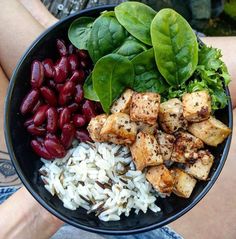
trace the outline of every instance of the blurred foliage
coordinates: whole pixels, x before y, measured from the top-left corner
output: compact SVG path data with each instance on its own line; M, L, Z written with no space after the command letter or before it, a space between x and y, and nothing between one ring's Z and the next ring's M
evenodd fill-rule
M236 0L228 0L230 1L226 1L224 5L224 11L226 15L227 15L236 21Z

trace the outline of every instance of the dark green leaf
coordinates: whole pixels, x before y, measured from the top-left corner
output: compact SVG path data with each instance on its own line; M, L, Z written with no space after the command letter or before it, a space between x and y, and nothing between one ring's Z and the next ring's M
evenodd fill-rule
M110 54L103 57L97 62L95 66L92 74L93 86L96 93L100 101L104 111L108 114L112 104L121 94L125 89L129 87L132 88L134 79L134 71L132 63L125 57L117 54Z
M153 48L141 53L132 60L134 67L135 76L133 89L136 91L141 92L154 92L161 93L165 91L169 86L161 75L156 66Z
M93 88L92 75L93 74L90 74L85 81L83 87L84 93L84 97L87 99L95 101L99 101L99 99L96 93Z
M128 32L136 38L142 42L148 45L152 45L151 41L150 32L150 26L153 19L156 13L153 9L144 4L137 2L124 2L115 7L115 13L117 18L121 25L123 25Z
M147 46L144 44L140 42L134 38L131 38L129 37L115 53L122 55L126 57L130 60L132 59L140 53L146 50L147 50Z
M98 61L103 56L111 53L119 47L121 46L128 36L128 34L126 30L120 25L116 18L114 14L114 12L106 12L96 19L93 25L88 43L88 49L90 56L94 62Z
M81 17L72 22L68 31L68 37L72 44L78 48L79 49L83 49L87 50L87 42L90 35L90 31L91 31L94 18L88 17Z
M193 31L190 26L184 18L172 9L163 9L157 13L151 24L151 34L152 42L154 49L157 66L160 72L169 84L175 86L183 84L187 80L188 80L195 70L197 65L198 59L198 45L196 37Z

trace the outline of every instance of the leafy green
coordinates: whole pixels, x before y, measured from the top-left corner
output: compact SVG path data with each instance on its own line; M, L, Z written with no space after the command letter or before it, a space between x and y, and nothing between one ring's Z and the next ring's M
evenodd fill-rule
M150 32L150 26L153 19L156 13L153 9L142 3L136 2L124 2L115 7L115 14L120 24L125 27L125 28L129 33L142 42L148 45L152 45L151 41Z
M88 42L87 46L89 53L89 54L92 59L94 63L104 56L111 53L116 49L121 46L128 36L128 34L126 30L120 25L115 16L114 12L105 12L94 21L93 25Z
M146 50L147 50L147 46L144 44L140 42L136 39L132 37L129 37L121 46L118 50L115 51L116 54L122 55L126 57L130 60L132 59L140 53Z
M68 37L72 44L78 48L79 49L83 49L87 50L87 43L92 27L93 21L94 23L94 18L90 17L81 17L73 21L69 28L68 33Z
M177 86L183 84L187 80L188 80L195 70L197 65L198 59L198 45L196 37L193 31L190 26L184 18L172 9L163 9L157 13L151 24L151 37L155 55L157 66L160 72L165 79L169 84L173 86Z
M203 89L208 89L212 99L212 109L215 110L224 108L228 103L228 98L223 87L228 85L230 81L230 77L227 68L225 64L221 59L222 55L220 50L212 47L203 46L199 51L199 62L196 70L194 74L195 79L189 83L188 88L189 92L197 91Z
M90 74L85 81L83 87L84 93L84 97L87 99L95 101L99 101L99 99L95 91L94 91L92 79L92 74Z
M225 92L224 86L228 85L230 81L230 77L225 64L224 63L221 58L221 54L220 50L212 47L202 46L199 50L199 62L196 70L190 80L178 87L171 87L162 95L164 99L170 99L176 97L180 99L185 92L192 92L204 90L208 90L209 94L211 95L212 109L213 110L223 109L228 103L228 97Z
M112 104L121 94L125 89L129 87L132 88L134 80L134 71L132 63L125 57L117 54L110 54L103 57L97 62L95 66L92 74L93 86L96 93L105 112L108 113Z
M135 74L134 83L133 89L138 92L152 92L163 93L169 86L161 75L156 66L153 48L141 53L132 60L133 65Z

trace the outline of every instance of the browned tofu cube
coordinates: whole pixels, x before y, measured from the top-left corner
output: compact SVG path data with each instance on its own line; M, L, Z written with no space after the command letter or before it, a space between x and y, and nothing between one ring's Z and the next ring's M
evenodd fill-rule
M222 122L211 116L209 119L201 122L191 124L188 128L188 131L194 135L195 136L199 138L205 143L208 145L217 147L216 146L224 141L228 136L231 132L231 129L224 124Z
M102 128L100 133L102 137L108 137L110 142L117 144L131 144L135 141L137 132L137 127L135 123L130 121L130 116L124 113L116 113L109 115Z
M142 122L136 122L138 132L143 131L141 132L148 133L154 135L156 133L158 126L157 121L154 125L150 125Z
M134 93L132 97L130 112L130 116L132 121L139 122L143 122L152 125L156 124L157 119L159 110L160 100L160 95L156 93L148 92L146 93Z
M164 161L170 160L173 150L175 139L175 137L174 136L163 132L159 130L158 129L156 136L157 141L160 147L160 151Z
M171 170L172 175L174 179L174 182L173 193L180 197L189 198L197 182L197 180L183 171L177 168L175 168Z
M110 111L112 112L110 113L116 113L120 112L128 114L130 113L130 107L132 96L134 92L134 91L130 89L126 89L122 94L119 99L116 100L113 104Z
M160 151L159 146L154 136L147 133L141 132L140 131L137 135L136 140L133 145L130 146L131 153L137 170L138 170L142 171L145 167L158 165L163 163L163 160L161 154L160 156Z
M188 163L185 167L185 172L194 177L200 180L207 180L210 170L213 164L214 158L214 157L209 151L201 150L198 153L198 159L192 164Z
M174 144L174 148L172 153L171 160L175 162L184 163L188 162L190 160L195 159L198 157L196 152L200 149L204 147L204 143L198 138L197 138L189 133L181 131L176 133L176 140Z
M187 122L185 118L184 120L183 113L183 109L182 102L178 99L175 98L164 102L160 104L159 118L159 122L162 129L167 133L171 134L175 132L180 129L186 129L187 127Z
M186 120L192 122L199 122L205 120L209 118L211 113L211 99L209 94L208 91L204 90L202 91L201 91L190 93L185 93L182 98L183 106L183 115Z
M105 114L101 114L91 119L87 128L91 138L92 138L93 141L98 142L103 142L108 141L108 139L107 135L100 136L102 135L100 133L102 128L108 117L109 116Z
M163 196L170 195L173 189L174 181L172 175L168 169L162 164L163 165L155 166L148 168L146 175L147 180L151 183L155 190L156 190Z

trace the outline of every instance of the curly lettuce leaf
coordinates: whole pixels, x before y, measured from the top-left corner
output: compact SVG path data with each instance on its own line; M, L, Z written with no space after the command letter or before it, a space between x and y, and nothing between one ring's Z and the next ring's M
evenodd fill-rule
M182 85L176 88L170 87L163 95L164 99L181 98L184 93L187 92L192 93L190 92L200 91L204 89L208 90L212 100L212 110L223 109L228 103L228 96L226 95L224 87L228 85L230 81L230 76L228 72L227 68L225 64L221 59L222 55L220 50L212 47L202 46L199 50L199 54L198 63L197 67L191 79L186 82Z

